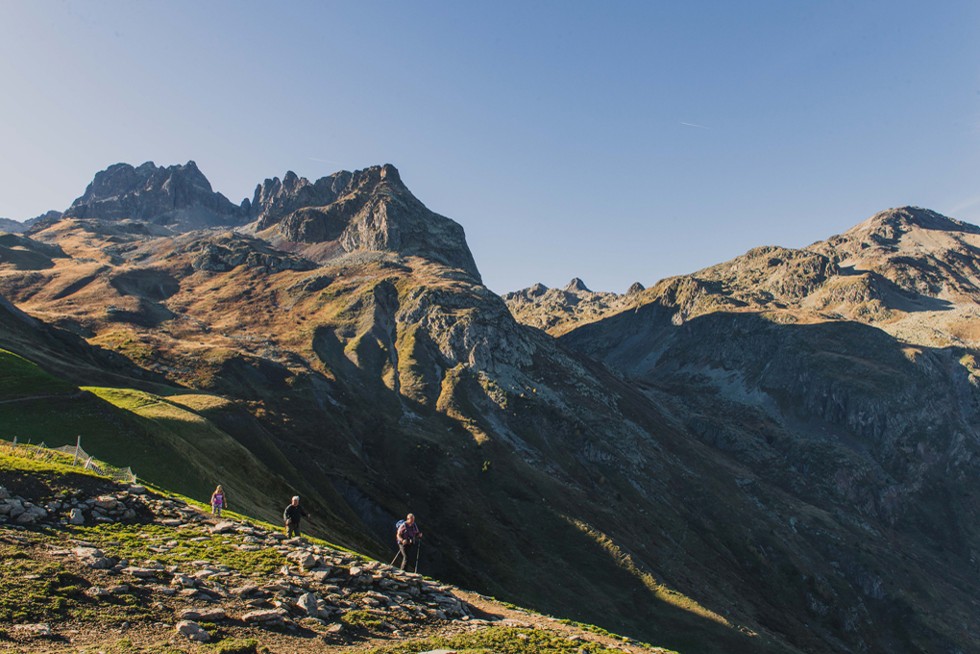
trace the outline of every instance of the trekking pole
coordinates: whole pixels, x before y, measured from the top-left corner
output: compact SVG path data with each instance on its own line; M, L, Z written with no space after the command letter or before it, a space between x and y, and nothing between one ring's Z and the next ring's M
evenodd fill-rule
M421 538L418 542L417 555L416 561L414 569L414 573L417 573L420 555L422 540L421 542Z

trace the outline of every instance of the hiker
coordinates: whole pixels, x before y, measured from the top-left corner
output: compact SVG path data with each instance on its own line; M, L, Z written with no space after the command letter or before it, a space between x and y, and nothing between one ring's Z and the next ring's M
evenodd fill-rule
M412 553L416 553L416 572L418 561L417 548L422 537L422 533L416 523L414 514L410 513L406 517L404 521L398 521L396 533L396 539L399 551L392 563L393 566L400 556L402 559L400 566L404 571Z
M283 516L285 523L287 537L291 538L300 536L300 526L301 518L309 515L299 504L300 500L300 496L293 496L290 503L284 511Z
M217 485L217 486L211 497L212 516L221 518L222 509L227 508L227 498L221 485Z

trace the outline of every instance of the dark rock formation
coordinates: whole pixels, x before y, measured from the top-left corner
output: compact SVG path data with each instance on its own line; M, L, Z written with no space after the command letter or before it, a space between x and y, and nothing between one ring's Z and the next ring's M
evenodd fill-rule
M424 258L463 270L478 281L480 276L459 224L426 208L405 186L394 166L387 164L350 173L340 172L312 183L289 172L283 180L268 180L257 188L250 213L257 218L258 231L274 228L277 237L287 241L310 244L335 242L342 252L379 251Z
M353 173L342 171L319 179L312 183L307 179L298 177L293 171L288 171L281 181L278 177L267 179L256 187L253 197L249 205L249 217L258 221L257 228L263 230L275 224L293 212L303 208L324 206L334 202L350 182Z
M236 207L222 194L213 191L209 182L193 161L183 165L157 167L151 161L136 167L123 163L115 164L97 174L82 196L75 200L63 216L77 218L99 218L105 220L119 220L129 218L162 224L173 225L183 230L242 223L246 215L245 207Z
M16 233L20 233L26 230L27 226L22 222L6 218L0 218L0 232Z
M590 293L592 292L580 278L575 277L565 286L564 291L572 293Z

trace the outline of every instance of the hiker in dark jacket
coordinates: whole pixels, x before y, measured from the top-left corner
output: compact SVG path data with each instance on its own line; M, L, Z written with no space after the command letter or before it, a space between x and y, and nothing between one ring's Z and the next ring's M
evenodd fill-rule
M300 496L293 496L291 502L284 511L283 518L285 522L286 532L287 537L291 538L300 536L300 526L301 518L309 515L299 504L300 500Z
M404 570L413 553L417 552L418 544L423 535L416 523L414 514L410 513L406 517L405 521L401 523L396 532L396 539L399 551L392 563L393 566L400 556L402 560L400 566L402 570Z

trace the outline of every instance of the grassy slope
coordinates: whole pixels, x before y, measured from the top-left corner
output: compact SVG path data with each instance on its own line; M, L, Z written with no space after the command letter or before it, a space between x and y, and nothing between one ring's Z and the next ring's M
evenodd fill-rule
M270 549L242 551L223 535L210 533L205 524L178 529L157 524L113 524L31 530L6 539L0 530L0 556L5 563L0 568L0 622L8 626L38 622L86 624L106 626L106 642L99 645L99 651L133 654L205 652L269 652L259 640L237 638L225 627L204 623L220 641L201 647L174 641L136 644L126 638L112 642L115 625L124 621L139 625L171 621L172 616L160 603L149 603L137 596L126 592L98 602L84 593L91 583L71 568L47 556L36 556L37 552L63 546L66 536L93 543L109 555L138 561L152 559L167 565L186 565L190 562L205 559L250 576L257 583L264 583L284 562L281 553ZM378 614L365 611L350 611L340 619L352 634L361 634L367 641L336 646L313 645L319 651L360 652L364 654L405 654L447 647L462 654L525 654L529 653L566 654L621 652L616 641L664 654L669 652L620 637L590 625L559 621L575 629L492 626L461 634L454 631L424 638L391 638ZM0 444L0 483L16 487L28 480L35 492L52 498L85 487L90 492L110 492L113 482L101 475L69 465L71 456L49 451L45 461L25 455L25 448L15 449ZM366 637L382 633L389 644L378 647ZM605 643L581 639L584 632L605 636ZM163 553L157 545L178 540L176 546ZM341 550L345 549L314 538L313 543ZM272 524L248 520L260 528L274 528ZM299 643L309 651L308 637L302 637ZM10 635L0 627L0 642ZM186 501L182 496L165 491L165 495ZM511 606L522 615L532 614Z
M0 436L9 440L16 436L20 442L44 442L49 446L73 445L80 434L83 449L112 465L131 467L139 477L149 482L206 501L215 485L220 483L226 488L232 508L277 521L281 505L294 492L293 487L222 430L191 409L158 396L130 389L95 387L78 388L41 370L29 361L0 349ZM213 405L223 401L214 397Z

